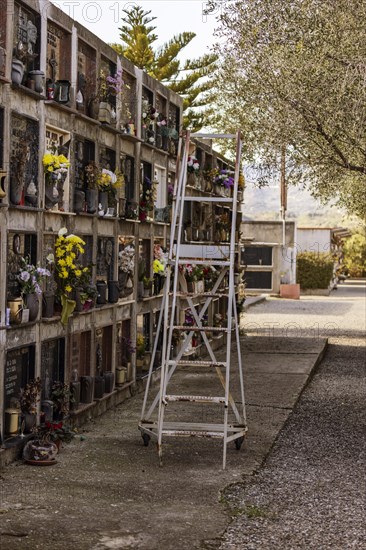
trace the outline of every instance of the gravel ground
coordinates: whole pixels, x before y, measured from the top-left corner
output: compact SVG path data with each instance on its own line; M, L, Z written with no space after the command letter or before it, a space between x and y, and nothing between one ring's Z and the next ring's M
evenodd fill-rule
M330 337L330 345L324 361L303 394L276 443L262 470L256 475L226 489L222 498L235 518L223 537L220 549L271 550L341 550L366 548L366 484L365 479L366 457L366 411L365 407L366 387L365 323L366 319L365 300L365 281L351 281L341 286L328 297L307 297L297 301L271 300L250 310L245 321L247 332L254 333L301 335L310 337L325 336Z

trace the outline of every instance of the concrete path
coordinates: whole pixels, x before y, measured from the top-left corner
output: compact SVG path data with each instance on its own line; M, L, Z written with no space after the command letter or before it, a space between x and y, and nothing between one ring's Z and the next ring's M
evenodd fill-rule
M19 461L2 470L0 489L0 546L2 550L25 549L64 549L91 550L124 549L176 549L217 548L230 520L230 513L225 505L222 491L228 486L258 471L322 356L326 346L326 339L318 337L302 339L287 335L258 334L259 325L254 327L255 334L243 337L243 352L249 433L240 452L232 443L228 451L227 471L222 471L222 446L220 440L182 439L169 439L164 446L164 466L160 469L154 444L144 448L137 428L142 402L140 394L86 427L83 442L79 438L63 449L56 465L46 468L30 466ZM218 395L212 374L187 372L185 383L181 374L175 380L175 389L200 394L203 390ZM185 418L195 421L221 421L218 406L196 405L184 409ZM267 308L266 302L250 309L245 318L248 323ZM301 309L302 302L278 301L284 311ZM182 403L169 407L171 418L179 418L178 409ZM238 388L237 375L233 379L234 397Z

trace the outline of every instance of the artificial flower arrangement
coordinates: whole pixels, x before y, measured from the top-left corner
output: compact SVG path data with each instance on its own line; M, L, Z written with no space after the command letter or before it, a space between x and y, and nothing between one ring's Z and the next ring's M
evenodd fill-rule
M137 333L136 344L136 353L137 359L143 359L144 356L146 352L146 344L144 336L140 333L138 335Z
M183 266L180 266L180 270L184 276L187 282L191 283L194 282L198 281L203 280L204 275L203 271L203 267L200 265L191 264L187 264Z
M153 210L155 202L157 198L157 186L158 182L154 180L152 181L145 175L143 185L143 191L142 195L140 199L139 208L139 217L140 221L146 221L148 214L148 212Z
M159 275L165 277L166 273L166 269L168 260L168 255L163 249L160 245L156 244L155 246L154 244L154 250L153 273L157 275Z
M97 95L100 101L104 102L108 101L109 97L112 96L117 97L121 93L123 89L124 83L122 76L122 69L118 69L114 75L108 74L102 69L101 69L99 74Z
M118 252L118 265L120 270L124 272L129 274L133 274L134 270L134 266L135 250L134 246L128 245Z
M17 277L18 283L19 283L22 297L34 293L38 295L38 296L42 294L41 282L51 276L50 271L44 268L28 263L27 259L22 258L22 267L20 272Z
M174 193L174 186L170 184L169 183L167 190L168 206L172 205L173 201Z
M72 291L86 281L91 279L91 268L82 266L77 260L80 254L84 253L85 242L79 237L73 234L67 235L67 228L61 228L58 234L55 245L55 255L56 259L55 264L62 307L61 324L66 325L69 317L74 310L77 302L71 298Z
M124 176L117 168L114 172L110 170L103 168L99 173L97 177L97 184L100 191L106 191L114 195L116 194L116 190L122 186L124 182Z
M200 169L200 165L196 157L192 155L190 155L189 157L188 155L187 168L188 173L198 174Z
M70 161L63 155L56 155L48 152L44 154L44 155L42 160L45 172L46 178L46 183L50 183L54 180L60 179L66 175L70 166Z
M233 174L233 171L230 171L225 169L219 170L217 168L217 172L214 178L214 183L218 185L222 186L228 189L232 188L234 185L234 179L231 174Z

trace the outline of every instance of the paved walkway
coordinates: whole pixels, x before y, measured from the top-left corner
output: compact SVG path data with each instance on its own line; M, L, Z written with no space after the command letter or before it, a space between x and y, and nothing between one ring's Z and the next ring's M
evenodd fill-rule
M137 428L143 396L138 395L93 423L87 424L83 442L79 438L63 450L56 465L49 468L38 468L16 462L2 471L0 481L0 546L2 550L25 549L65 549L71 547L81 550L138 549L171 549L218 548L233 512L227 505L229 496L222 492L224 488L248 478L259 470L298 399L325 347L325 339L319 335L303 339L298 327L291 329L288 324L295 315L300 328L305 318L296 312L311 313L322 324L320 302L327 306L332 298L308 299L297 302L271 299L248 310L245 323L257 323L247 330L249 336L243 337L243 346L249 432L245 443L238 453L232 444L228 452L228 466L226 471L221 471L222 447L219 440L169 439L164 448L164 467L159 469L155 446L143 447ZM187 411L187 416L195 421L210 421L217 418L217 408L200 406ZM196 374L187 373L191 394L199 388L214 389L205 373ZM358 313L353 308L358 298L343 304L354 316ZM279 316L283 314L285 325L273 327ZM182 376L176 378L176 390L183 387ZM229 529L223 544L232 544ZM173 418L178 409L170 407ZM260 545L250 547L262 550ZM334 307L340 306L338 298Z

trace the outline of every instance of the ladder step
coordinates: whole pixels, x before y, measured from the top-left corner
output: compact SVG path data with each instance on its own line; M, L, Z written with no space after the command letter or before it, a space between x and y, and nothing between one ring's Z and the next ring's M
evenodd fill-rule
M229 293L214 293L210 292L198 293L190 293L178 292L177 291L176 296L181 298L196 297L212 297L214 298L219 297L217 298L225 297L229 297ZM170 295L174 294L170 291Z
M205 403L210 403L225 404L225 397L202 396L182 395L165 395L162 402L189 402L196 403L194 402Z
M171 360L169 360L168 363L170 365L183 366L187 366L208 367L226 367L227 363L223 361L219 362L208 361L182 360L177 361Z
M162 433L166 436L180 436L184 437L191 436L200 437L223 438L225 429L224 424L210 424L183 422L164 422ZM143 432L148 433L152 436L157 437L157 432L158 426L157 422L143 421L139 425L139 429ZM227 424L227 434L235 434L244 436L247 431L247 427L244 425L239 425Z
M187 202L206 202L223 203L233 203L233 198L216 196L218 197L193 196L185 196L184 199Z
M191 264L193 263L197 265L201 265L226 266L230 266L232 262L226 260L206 259L200 259L194 258L190 257L192 258L181 258L178 260L170 260L172 261L168 262L172 265L174 265L176 261L178 261L179 266L180 265Z
M191 133L191 137L195 138L208 139L236 139L237 135L235 134L218 134L220 133L215 134L201 133L197 132L199 133Z
M229 329L226 327L206 327L208 326L201 327L195 326L175 325L174 324L173 329L185 331L189 332L193 331L193 332L197 331L208 332L229 332ZM233 325L231 330L233 330Z

